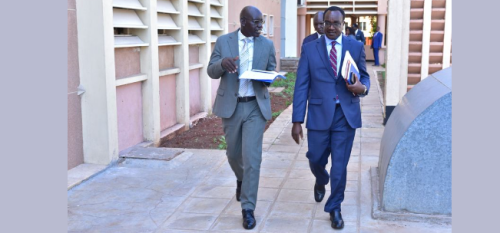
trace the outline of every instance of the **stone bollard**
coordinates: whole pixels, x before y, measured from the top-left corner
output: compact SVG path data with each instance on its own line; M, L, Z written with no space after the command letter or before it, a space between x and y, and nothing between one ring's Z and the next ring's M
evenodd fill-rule
M374 209L381 217L383 212L397 213L401 214L408 213L415 216L435 216L446 222L451 222L451 139L452 67L437 72L424 79L410 90L396 107L387 122L381 142L378 170L378 192L378 199L379 203L378 210Z

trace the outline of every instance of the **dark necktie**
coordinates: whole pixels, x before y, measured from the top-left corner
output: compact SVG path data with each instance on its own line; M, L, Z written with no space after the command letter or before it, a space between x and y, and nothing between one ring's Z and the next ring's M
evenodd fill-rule
M336 80L337 78L337 52L335 48L336 41L332 41L332 48L331 48L329 56L331 65L335 76L334 77Z

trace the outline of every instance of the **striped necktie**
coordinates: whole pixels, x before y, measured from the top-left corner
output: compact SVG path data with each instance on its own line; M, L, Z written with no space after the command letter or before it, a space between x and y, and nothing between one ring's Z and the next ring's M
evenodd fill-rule
M249 60L249 50L250 42L248 38L243 38L245 39L242 39L244 43L240 57L240 76L246 71L248 70ZM247 79L240 79L239 88L239 95L243 97L246 96L246 95L248 91L250 83L251 85L251 80Z
M329 56L331 65L335 76L334 77L336 80L337 78L337 52L335 47L336 41L332 41L332 48L331 48Z

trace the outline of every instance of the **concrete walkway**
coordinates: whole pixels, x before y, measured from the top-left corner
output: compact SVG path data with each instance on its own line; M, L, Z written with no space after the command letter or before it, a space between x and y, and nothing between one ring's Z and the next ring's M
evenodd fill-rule
M68 191L68 232L249 232L242 228L242 223L240 203L235 200L235 178L227 162L225 151L213 150L180 149L182 153L170 161L146 159L127 159L123 162L111 167ZM325 198L322 203L315 203L313 195L314 178L309 169L305 154L308 148L306 140L297 145L292 139L290 133L292 108L290 107L282 113L265 133L263 148L264 149L259 192L256 212L257 226L250 232L334 232L330 225L329 215L323 211ZM347 186L342 211L345 222L345 228L338 232L365 232L369 233L408 232L451 232L451 226L422 223L379 221L371 218L372 204L371 196L370 167L377 167L381 138L383 133L381 96L371 63L368 63L368 70L371 76L372 87L369 95L361 100L363 128L357 130L351 157L348 167Z

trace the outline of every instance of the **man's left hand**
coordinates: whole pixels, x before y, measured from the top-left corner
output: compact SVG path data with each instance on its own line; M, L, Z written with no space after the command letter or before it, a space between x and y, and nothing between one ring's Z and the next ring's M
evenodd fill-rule
M354 84L351 85L350 86L346 80L346 85L348 90L355 94L363 94L365 89L364 85L360 82L356 74L353 74L355 80Z

